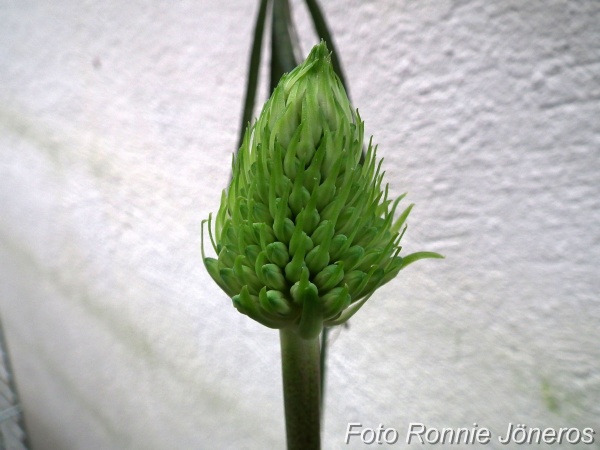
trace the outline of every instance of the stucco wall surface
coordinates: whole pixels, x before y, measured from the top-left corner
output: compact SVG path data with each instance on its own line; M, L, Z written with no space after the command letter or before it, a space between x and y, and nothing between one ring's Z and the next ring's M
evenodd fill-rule
M237 138L253 20L258 3L229 0L191 2L0 0L0 309L35 450L284 449L284 427L277 334L240 315L204 271L200 255L200 222L216 209L230 174L230 160ZM600 76L600 3L596 1L332 1L322 2L346 71L353 101L378 145L392 193L416 203L404 241L405 251L430 250L444 253L447 259L416 263L379 291L345 329L334 331L329 360L324 449L368 448L356 438L344 445L347 422L396 428L401 442L383 448L423 448L402 443L409 423L418 421L430 427L488 427L495 436L503 434L509 423L541 427L595 427L595 444L530 445L526 448L600 449ZM294 1L304 54L316 40L299 1ZM494 439L485 449L506 449Z

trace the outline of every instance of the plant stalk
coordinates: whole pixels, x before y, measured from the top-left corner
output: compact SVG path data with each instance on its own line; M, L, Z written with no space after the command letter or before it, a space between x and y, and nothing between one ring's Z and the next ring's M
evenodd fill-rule
M301 338L295 331L288 329L280 329L280 336L285 415L286 422L287 450L320 450L320 346L318 337L308 340Z
M327 327L323 327L321 334L320 355L320 394L321 416L321 427L324 427L323 414L325 407L325 390L326 386L327 356L327 350L329 329Z

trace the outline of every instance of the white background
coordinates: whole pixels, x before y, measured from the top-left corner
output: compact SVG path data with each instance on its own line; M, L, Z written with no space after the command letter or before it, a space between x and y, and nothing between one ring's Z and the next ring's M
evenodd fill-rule
M200 222L218 208L220 193L229 180L231 158L237 139L253 23L258 2L227 1L0 1L0 309L35 450L194 449L250 449L285 448L277 334L240 315L205 272L200 255ZM410 421L438 427L486 426L497 436L512 422L541 427L594 427L600 433L600 345L600 3L596 1L332 1L322 2L348 79L352 99L379 147L391 191L416 203L404 241L406 251L430 250L444 253L448 258L416 263L379 291L337 336L330 349L324 448L366 448L357 440L343 445L347 422L395 427L403 437ZM316 41L300 1L294 1L304 55ZM599 433L595 444L552 448L599 448ZM505 449L494 440L485 448Z

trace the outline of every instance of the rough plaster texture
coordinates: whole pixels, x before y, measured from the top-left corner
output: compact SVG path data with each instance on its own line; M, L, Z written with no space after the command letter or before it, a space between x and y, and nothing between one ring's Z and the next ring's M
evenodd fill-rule
M228 181L230 156L236 141L255 2L219 0L168 2L0 1L0 307L35 450L194 449L283 449L284 433L277 334L238 314L205 273L200 260L200 221L218 206L220 191ZM600 3L596 1L329 1L324 4L347 75L353 100L379 146L393 193L409 192L409 201L416 202L405 240L406 251L427 249L445 253L447 260L417 263L376 294L331 346L324 448L366 448L357 440L342 444L348 421L375 427L380 423L396 428L403 437L410 421L440 427L485 426L498 436L510 422L545 427L600 427L600 228ZM304 10L294 2L305 53L314 41ZM539 446L543 448L600 448L600 434L593 445ZM494 441L484 448L507 448Z

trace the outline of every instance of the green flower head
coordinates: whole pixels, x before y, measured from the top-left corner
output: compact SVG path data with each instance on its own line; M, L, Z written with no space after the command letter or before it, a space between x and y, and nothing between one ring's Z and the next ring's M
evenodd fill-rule
M382 160L376 159L376 148L369 143L363 159L364 125L357 112L353 110L343 87L333 70L327 46L323 42L313 48L306 61L282 78L254 124L247 129L243 143L233 162L233 177L227 190L223 192L220 208L213 226L211 217L207 220L210 238L218 259L203 256L205 265L212 278L232 299L234 306L242 313L271 328L294 327L302 337L313 338L326 326L342 324L359 309L376 289L394 278L401 269L417 259L441 256L434 253L422 252L400 257L400 242L412 204L395 217L398 204L404 195L394 201L388 197L388 186L383 184Z

